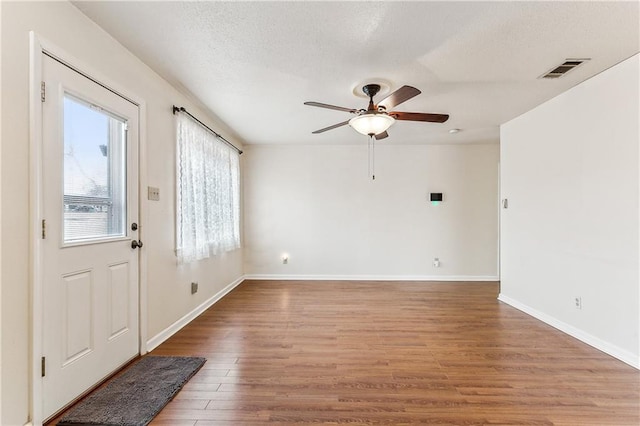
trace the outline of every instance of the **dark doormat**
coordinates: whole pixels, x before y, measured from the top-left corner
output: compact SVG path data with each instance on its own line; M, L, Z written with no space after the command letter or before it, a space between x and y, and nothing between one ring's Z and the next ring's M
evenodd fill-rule
M180 357L146 356L108 382L105 386L92 393L73 408L56 424L60 426L71 425L134 426L146 426L178 392L182 387L205 363L206 359L197 357Z

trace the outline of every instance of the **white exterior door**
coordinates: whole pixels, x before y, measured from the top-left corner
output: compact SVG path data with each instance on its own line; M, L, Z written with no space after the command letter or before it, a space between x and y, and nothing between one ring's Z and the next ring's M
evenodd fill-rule
M43 104L42 190L43 210L42 270L43 284L43 353L46 372L42 380L44 418L50 417L139 353L139 320L138 249L131 246L138 241L138 107L55 60L45 55L43 59L43 74L46 87L46 99Z

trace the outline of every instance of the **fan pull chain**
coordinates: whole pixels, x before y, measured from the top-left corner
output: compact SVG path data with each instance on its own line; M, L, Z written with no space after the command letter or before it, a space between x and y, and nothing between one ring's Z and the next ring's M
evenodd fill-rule
M375 137L372 135L370 135L369 144L368 143L369 159L369 174L372 178L372 180L375 180Z
M368 148L367 146L368 154L368 176L371 176L371 137L368 141Z

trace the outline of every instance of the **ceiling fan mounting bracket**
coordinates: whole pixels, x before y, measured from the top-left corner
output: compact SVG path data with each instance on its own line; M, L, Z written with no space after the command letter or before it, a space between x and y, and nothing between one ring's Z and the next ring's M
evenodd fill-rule
M370 98L372 98L380 91L381 87L379 84L366 84L362 89L363 92Z

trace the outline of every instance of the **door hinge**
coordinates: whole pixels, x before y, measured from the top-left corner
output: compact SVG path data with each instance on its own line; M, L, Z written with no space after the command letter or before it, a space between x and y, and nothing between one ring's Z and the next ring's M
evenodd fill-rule
M46 373L46 358L43 356L41 359L41 377L45 377Z
M44 81L42 81L41 84L41 102L45 102L46 94L46 85Z
M42 226L41 224L42 232L42 239L45 239L46 237L46 220L44 219L42 219Z

